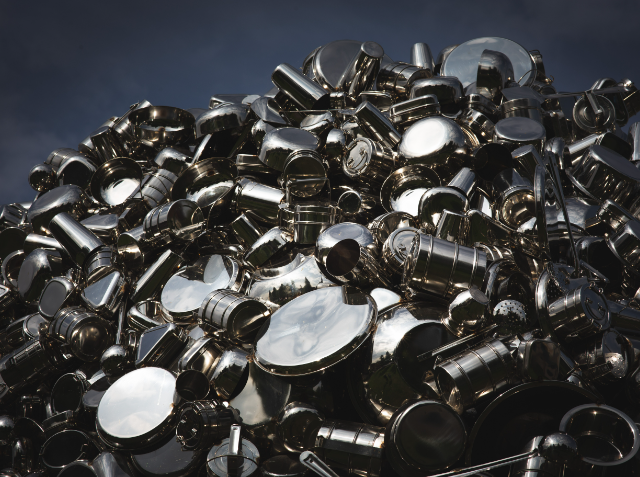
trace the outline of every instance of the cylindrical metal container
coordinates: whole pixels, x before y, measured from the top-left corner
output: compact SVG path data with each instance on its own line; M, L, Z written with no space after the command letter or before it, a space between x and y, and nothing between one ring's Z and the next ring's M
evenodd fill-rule
M561 341L572 342L580 341L596 335L609 328L610 324L610 319L607 301L605 297L597 291L586 284L571 291L566 295L548 305L548 323L555 334Z
M519 98L503 102L500 108L504 118L515 117L526 117L542 123L542 109L540 101L534 98Z
M166 169L159 169L158 171L148 174L143 180L141 191L142 198L149 208L154 208L164 202L170 194L171 188L178 178L178 176L172 172Z
M62 245L69 255L78 266L82 267L89 256L93 252L104 245L102 241L95 236L92 232L75 220L73 216L65 212L56 215L51 221L49 225L49 229L56 240Z
M315 443L315 453L328 465L362 477L376 477L380 475L382 462L382 453L384 445L384 428L358 423L330 421L325 421L318 432Z
M252 180L245 178L241 178L238 182L234 195L233 207L237 213L250 211L262 220L273 224L277 223L278 217L279 206L283 201L285 197L285 192L279 189L261 184Z
M381 142L387 148L393 149L400 143L402 136L396 129L389 119L379 110L367 101L365 101L355 110L354 115L358 124L370 139Z
M341 209L331 204L325 204L320 203L316 204L300 204L296 205L293 215L293 228L294 242L300 244L308 245L315 244L318 236L329 227L340 221L341 217Z
M460 292L474 285L480 288L482 284L487 266L486 252L477 248L463 246L425 234L420 233L415 237L405 264L402 285L416 292L423 293L435 297L449 300Z
M395 161L391 151L385 148L378 143L368 138L358 138L347 146L347 154L343 160L343 171L349 178L375 184L381 185L395 166Z
M430 70L421 68L417 66L401 62L393 62L382 66L377 77L377 90L389 91L401 98L405 98L409 95L412 86L414 82L422 78L432 78L432 73Z
M54 339L69 346L71 351L75 356L84 361L98 361L102 354L112 343L114 334L109 323L104 320L97 315L88 311L81 307L70 307L59 310L49 325L48 334Z
M460 414L477 403L495 396L509 386L516 383L514 372L515 364L509 350L500 340L492 339L436 366L434 371L437 382L443 398L450 406Z
M176 438L181 443L183 450L201 450L210 449L212 445L219 442L228 436L230 431L231 425L238 423L239 419L237 412L232 408L226 408L213 401L193 401L185 404L182 409L176 429Z
M259 328L270 314L269 308L260 301L230 290L217 290L207 296L198 311L198 319L202 326L212 331L217 331L225 338L232 341L251 342Z
M158 207L152 210L146 215L143 225L145 236L152 239L161 235L169 235L175 238L179 238L187 240L194 237L200 232L204 219L202 212L196 203L190 200L184 199L180 199Z
M271 77L272 81L278 88L282 92L296 104L300 109L307 110L312 110L327 109L329 106L329 92L303 74L300 70L284 62L274 70Z

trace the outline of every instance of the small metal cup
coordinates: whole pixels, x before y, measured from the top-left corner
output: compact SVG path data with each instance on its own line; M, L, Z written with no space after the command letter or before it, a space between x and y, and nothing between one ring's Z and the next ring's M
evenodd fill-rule
M397 277L401 276L403 271L404 265L415 236L419 231L412 227L403 227L397 229L390 233L388 237L384 242L382 246L382 253L381 255L382 263L387 269L389 273Z
M276 86L283 93L297 105L300 109L307 110L315 110L328 109L329 105L329 93L319 85L311 80L300 72L300 70L284 62L276 68L271 76L272 81Z
M623 157L611 150L601 145L591 145L581 160L571 171L567 171L567 176L580 192L591 198L595 199L601 202L608 199L618 203L623 206L635 199L632 194L638 190L640 179L640 171Z
M128 119L131 124L135 138L140 141L160 150L168 146L174 146L188 143L195 139L195 119L193 115L187 111L175 107L159 106L148 106L132 111L129 115Z
M460 109L459 102L463 96L463 88L461 82L456 77L439 76L431 78L425 78L415 81L411 88L410 98L412 99L426 95L434 95L437 97L441 110L444 115L455 115Z
M381 61L384 55L384 50L380 45L372 41L368 41L363 43L358 51L351 60L340 78L336 87L337 91L344 91L354 103L360 92L370 89L377 77L380 67Z
M156 207L165 201L169 196L172 188L178 177L177 175L170 171L165 169L160 169L157 171L146 175L142 182L142 186L140 192L142 199L147 205L151 209Z
M72 353L65 353L45 336L39 338L31 340L13 351L4 355L3 360L0 364L0 375L5 385L0 391L0 399L7 400L14 396L25 386L62 369L73 361Z
M101 163L103 163L119 157L127 157L127 151L120 141L114 129L108 126L103 126L91 133L90 138L94 148L93 151L95 155L99 158Z
M500 340L492 339L455 357L437 365L434 370L437 382L444 401L460 414L477 403L490 399L509 386L517 383L514 371L515 364L509 350Z
M315 449L318 456L329 466L366 477L376 477L380 475L382 464L382 454L384 443L384 428L359 423L332 421L325 421L316 436Z
M548 322L555 335L561 340L568 343L584 340L599 334L610 327L610 318L606 299L598 292L594 290L587 284L573 290L568 294L549 304L548 309Z
M252 477L257 476L259 471L260 455L258 449L248 440L240 437L239 425L231 425L230 438L225 439L218 445L214 445L209 452L207 456L207 475L210 477L228 477L232 475L236 477Z
M309 150L297 150L290 154L286 159L281 178L287 193L287 199L292 195L303 198L314 196L322 192L322 191L328 183L327 174L324 161L321 155L315 151Z
M541 123L543 123L543 114L540 101L534 98L519 98L503 102L500 108L504 118L515 117L524 117L532 119Z
M138 280L132 290L131 301L136 302L152 298L158 295L166 283L183 261L181 256L172 252L171 250L166 250L142 275Z
M448 311L442 318L442 322L451 332L460 337L475 333L487 325L487 321L485 315L489 304L489 300L483 292L478 288L473 286L457 295L449 305Z
M434 233L435 232L441 217L445 210L456 213L465 213L468 208L469 204L467 197L458 190L447 186L445 187L435 187L428 190L423 194L420 200L418 212L418 219L421 226L428 232Z
M198 319L202 326L217 333L222 337L232 342L251 342L261 325L270 315L270 309L262 302L230 290L217 290L207 296L198 311Z
M430 70L421 68L416 66L401 62L393 62L382 65L377 78L377 90L388 91L400 98L406 98L409 94L414 83L418 80L424 78L431 78L433 74Z
M180 199L155 208L148 212L144 220L143 229L146 237L152 240L161 235L168 235L174 238L188 240L193 238L200 232L204 222L204 218L201 210L195 202L185 199Z
M411 59L410 63L420 68L429 70L433 73L435 68L435 64L434 59L432 53L428 44L424 43L415 43L411 49Z
M86 307L92 311L108 319L113 318L124 297L124 293L128 288L128 284L123 273L119 271L113 271L83 289L80 298Z
M498 197L498 214L499 219L509 226L516 229L521 225L535 216L535 200L533 187L530 181L524 178L514 169L505 169L494 178L493 183L493 187Z
M230 225L239 243L246 248L251 247L265 232L252 218L243 213L239 215L236 219L232 221Z
M184 450L194 450L196 451L210 449L215 443L219 442L226 436L228 436L232 425L239 423L239 417L236 411L232 408L226 408L213 401L201 401L186 402L181 411L176 429L176 437Z
M484 114L481 112L469 108L467 109L463 109L460 115L456 118L456 122L465 128L473 132L481 143L486 143L493 140L495 129L495 123Z
M179 356L181 351L185 348L188 338L187 333L181 328L172 323L167 323L145 331L140 336L137 344L135 360L135 364L136 368L147 367L167 367Z
M318 137L311 132L301 129L290 127L275 129L267 133L264 137L261 144L258 156L261 162L270 168L280 171L284 171L287 160L293 152L303 150L314 151L320 148L320 141Z
M306 245L315 244L318 236L329 227L340 221L341 217L341 211L336 205L319 203L317 204L300 204L296 205L293 217L293 239L295 243Z
M457 243L461 245L470 245L468 241L470 224L468 216L464 213L457 213L444 209L441 214L438 223L436 227L434 236L437 238Z
M77 285L65 277L54 277L46 284L39 299L38 310L39 314L45 319L50 320L54 317L60 308L66 307L75 304L78 293Z
M90 362L99 360L102 354L113 342L114 334L108 322L81 307L72 307L59 310L49 325L48 335L57 341L68 345L72 353L81 360Z
M476 87L479 93L493 100L495 100L502 89L511 81L516 81L513 66L508 56L499 51L485 49L482 53L479 60L477 72Z
M247 178L241 178L238 182L234 194L232 206L237 213L250 211L262 220L273 224L277 223L278 219L279 206L283 201L285 197L285 192L279 189L261 184Z
M245 263L255 268L259 268L278 252L285 249L291 244L293 237L289 232L278 227L274 227L261 236L246 252L244 256Z
M343 283L349 283L360 286L371 285L389 287L391 286L385 270L378 264L364 247L355 240L347 238L336 243L332 246L327 256L325 265L328 273Z
M389 118L394 126L403 129L408 127L415 122L426 117L436 116L441 114L441 110L438 98L434 95L424 95L397 103L391 106L389 110Z
M114 206L123 204L139 192L139 188L142 178L142 171L140 165L131 159L119 157L108 161L102 164L94 174L91 180L90 188L92 196L103 204L109 206Z
M374 184L382 184L394 167L395 161L392 152L379 144L367 138L358 138L347 146L346 153L342 166L344 174L348 177L355 180L361 180L367 183Z
M602 472L607 469L611 469L615 471L616 467L627 462L635 457L640 447L640 435L637 426L631 418L619 410L609 406L593 404L586 404L572 409L563 416L559 426L559 430L573 436L578 443L583 466L579 470L581 475L587 475L592 471ZM616 428L616 432L610 431Z
M52 234L64 248L72 259L78 266L82 267L87 279L90 283L100 278L115 268L115 256L109 248L103 244L103 242L85 227L76 221L73 216L65 212L62 212L54 217L49 224L49 228Z
M355 110L354 115L359 125L370 139L381 142L386 148L394 149L400 143L402 136L387 117L383 115L381 111L366 100Z
M478 287L482 285L487 264L486 252L476 248L463 246L425 234L419 233L414 239L413 243L404 267L402 286L416 293L424 293L430 296L448 300L474 285Z

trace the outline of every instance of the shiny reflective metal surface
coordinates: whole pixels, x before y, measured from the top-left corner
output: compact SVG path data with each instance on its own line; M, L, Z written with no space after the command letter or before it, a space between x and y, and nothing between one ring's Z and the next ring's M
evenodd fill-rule
M439 175L443 174L452 177L459 166L462 156L466 154L467 150L464 133L456 123L449 119L438 117L430 117L416 122L405 131L398 149L399 157L410 164L423 164L435 168Z
M206 296L214 290L223 289L239 289L244 278L238 263L226 256L220 255L213 255L200 258L193 265L182 268L168 280L163 289L160 298L164 313L173 319L180 321L194 316Z
M396 169L389 175L383 184L380 193L380 199L383 206L388 212L395 211L405 212L413 216L417 216L421 197L427 190L440 185L440 179L437 174L429 165L415 164Z
M450 467L462 456L466 443L467 433L461 418L451 408L440 402L427 400L421 400L406 404L402 406L387 425L385 435L385 446L389 455L390 463L395 470L405 475L420 475L424 472L432 473Z
M142 180L142 171L139 164L135 161L127 158L115 158L102 164L93 175L91 181L91 193L93 197L106 205L113 206L124 203L138 191Z
M149 367L130 372L111 385L102 398L98 407L96 419L96 426L100 436L113 446L119 448L132 449L145 447L156 442L165 436L176 416L176 405L179 399L175 395L175 377L169 372L159 368Z
M276 375L301 375L316 372L326 368L345 358L362 344L369 334L376 317L376 309L370 297L363 293L344 287L332 287L313 291L295 299L276 311L261 331L255 343L255 360L258 365ZM304 342L306 336L314 336L315 345L308 349L301 348L298 344ZM311 321L301 319L301 311L311 309L317 320Z
M176 145L183 144L192 139L195 135L195 119L192 114L184 110L178 108L163 106L150 106L132 111L129 115L128 119L132 126L134 136L141 141L146 142L155 147L160 148Z
M633 458L640 447L640 436L637 426L626 414L615 408L604 405L583 405L570 410L562 419L559 427L560 431L565 432L574 437L579 445L582 462L586 465L584 471L592 467L609 467L619 465ZM613 436L603 429L611 429L612 425L618 430Z
M457 46L448 54L441 67L443 75L458 77L465 88L476 81L478 64L483 53L486 49L501 53L506 56L513 66L514 78L515 82L521 80L525 85L531 79L535 77L535 64L529 52L517 43L507 39L495 37L485 37L467 41Z
M185 109L139 101L99 125L74 148L57 148L27 174L33 201L0 204L0 475L8 476L115 477L256 477L343 476L572 476L636 475L638 440L635 411L640 401L640 147L638 122L622 129L640 109L640 94L632 80L602 77L584 91L558 84L540 52L503 38L487 37L447 46L435 58L426 42L411 44L409 62L393 61L375 41L340 40L308 47L309 54L273 69L271 90L205 95L205 103ZM277 27L287 29L285 14Z
M450 299L462 291L474 285L479 286L484 278L484 273L486 269L486 253L480 249L463 246L425 234L419 233L415 237L406 261L403 274L402 284L417 293L424 293L432 297Z
M608 199L624 204L629 194L637 189L640 178L640 171L622 157L609 149L600 145L592 145L587 151L580 162L567 175L574 185L586 196L601 201Z

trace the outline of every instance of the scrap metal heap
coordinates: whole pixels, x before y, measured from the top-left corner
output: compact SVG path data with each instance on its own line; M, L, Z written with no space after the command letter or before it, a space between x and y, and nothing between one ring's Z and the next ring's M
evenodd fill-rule
M639 476L640 411L640 122L621 130L640 109L640 94L631 80L598 79L588 91L557 92L538 52L501 38L481 38L444 48L434 60L427 43L414 44L409 63L390 60L378 43L341 40L316 48L298 67L283 63L272 72L273 89L262 95L224 94L211 96L208 109L182 109L141 102L103 124L73 149L57 149L29 172L29 185L38 192L33 202L3 205L0 214L0 477L67 477L300 476L304 474L418 477L429 475L522 476Z

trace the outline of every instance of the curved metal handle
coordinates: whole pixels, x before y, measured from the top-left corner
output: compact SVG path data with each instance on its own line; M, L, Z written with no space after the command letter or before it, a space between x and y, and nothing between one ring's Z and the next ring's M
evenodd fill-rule
M340 477L336 473L311 451L306 451L301 454L299 459L301 463L322 477Z

